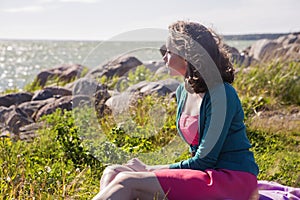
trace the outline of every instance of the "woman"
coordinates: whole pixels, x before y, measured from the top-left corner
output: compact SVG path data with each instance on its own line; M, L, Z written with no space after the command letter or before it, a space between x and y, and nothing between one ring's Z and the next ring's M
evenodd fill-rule
M169 26L170 35L167 45L167 52L163 58L169 68L171 75L183 75L186 81L177 88L176 95L178 105L176 123L180 135L190 146L191 158L174 164L157 166L149 166L137 159L133 159L124 165L117 165L106 168L101 179L101 189L95 199L153 199L154 195L158 199L180 200L185 199L194 200L205 199L230 199L245 200L257 198L257 181L258 167L254 159L253 153L248 150L251 146L246 135L244 121L244 115L240 101L234 89L230 84L234 79L234 71L229 59L223 49L218 36L199 23L179 21Z

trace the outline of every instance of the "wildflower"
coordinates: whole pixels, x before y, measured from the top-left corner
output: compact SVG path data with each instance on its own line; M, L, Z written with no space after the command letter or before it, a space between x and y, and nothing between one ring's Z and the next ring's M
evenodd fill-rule
M174 129L176 129L176 127L177 126L173 125L169 128Z
M50 173L51 172L51 168L49 166L45 166L45 169L47 173Z

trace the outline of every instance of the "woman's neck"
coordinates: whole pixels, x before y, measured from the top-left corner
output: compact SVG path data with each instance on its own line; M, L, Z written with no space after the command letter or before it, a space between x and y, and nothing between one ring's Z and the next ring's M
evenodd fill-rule
M197 94L196 93L190 94L192 93L187 93L187 97L185 101L185 104L183 108L183 113L187 114L192 116L199 115L200 107L202 102L203 96L204 98L205 93L201 93Z

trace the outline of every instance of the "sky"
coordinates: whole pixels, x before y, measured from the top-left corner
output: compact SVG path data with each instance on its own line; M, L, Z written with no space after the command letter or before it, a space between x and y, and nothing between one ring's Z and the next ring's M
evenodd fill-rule
M178 20L186 20L199 22L210 28L214 29L217 33L225 35L232 34L275 33L283 33L300 31L300 0L171 0L73 0L0 0L0 39L45 39L68 40L107 40L122 34L130 32L136 32L135 36L143 35L149 38L156 34L151 33L145 34L139 34L136 30L150 29L167 31L168 25Z

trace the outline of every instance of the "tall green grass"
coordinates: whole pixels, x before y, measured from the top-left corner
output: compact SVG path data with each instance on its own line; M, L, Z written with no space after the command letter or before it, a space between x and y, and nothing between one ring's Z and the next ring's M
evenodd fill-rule
M278 63L275 62L270 64L262 64L253 66L246 68L240 68L235 80L234 85L238 92L242 101L246 115L247 116L252 114L262 109L272 109L288 105L300 105L300 62Z
M39 136L30 142L20 141L13 141L9 138L1 138L0 141L0 197L3 199L64 199L69 198L76 199L89 198L97 192L99 187L99 178L103 168L101 164L89 154L82 145L78 135L78 129L74 125L74 121L69 112L62 113L59 109L55 113L44 118L45 126L39 132Z

